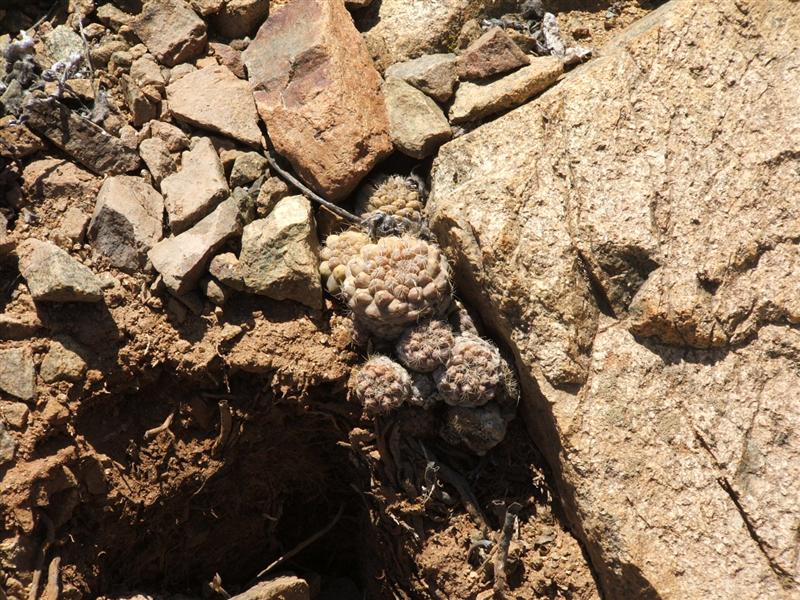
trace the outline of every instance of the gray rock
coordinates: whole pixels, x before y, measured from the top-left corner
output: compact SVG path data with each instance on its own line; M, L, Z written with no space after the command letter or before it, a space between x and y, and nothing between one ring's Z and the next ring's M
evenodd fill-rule
M262 135L258 125L258 115L250 87L247 82L238 78L226 67L219 65L212 65L187 74L177 81L171 82L166 89L170 109L177 119L195 126L225 135L241 141L250 146L259 146Z
M16 442L12 435L7 431L4 424L0 421L0 465L14 461L16 450Z
M80 35L67 25L58 25L51 31L45 35L43 40L44 50L48 58L48 66L58 61L67 61L73 54L78 53L82 54L84 50L83 43Z
M35 394L36 373L33 358L28 348L16 347L0 349L0 389L9 394L24 401L29 401L33 399Z
M453 103L449 111L449 117L452 123L462 123L484 118L500 111L516 107L552 86L563 72L563 65L561 59L554 57L533 57L530 65L498 80L483 84L464 82L459 86Z
M485 8L486 0L430 0L414 2L407 0L383 0L373 3L359 18L359 28L363 31L366 42L378 69L382 71L392 64L420 56L424 54L452 51L451 45L456 38L462 26L466 21L479 15Z
M261 176L264 175L268 168L268 163L267 158L256 152L243 153L236 157L233 164L230 177L230 187L244 186L251 183Z
M200 285L200 290L207 299L217 306L224 306L224 305L232 294L232 290L222 285L211 277L206 277L201 280Z
M166 142L161 137L151 137L143 140L139 145L139 154L150 172L154 182L159 185L164 178L174 173L177 169L177 164L170 152Z
M164 195L170 226L174 233L179 233L187 229L212 211L217 204L229 195L229 190L222 165L214 146L208 138L196 138L190 150L183 153L180 170L161 181L161 189Z
M794 51L800 32L800 15L795 4L747 3L720 1L684 0L666 3L603 48L603 56L570 72L559 85L522 107L441 147L432 178L431 225L455 266L458 289L517 358L526 424L553 468L568 517L590 557L605 598L663 598L666 600L792 598L800 596L797 532L800 497L791 491L800 474L798 386L800 253L800 179L797 174L799 69Z
M310 589L306 581L295 576L281 576L271 580L258 583L246 591L231 598L231 600L310 600Z
M95 208L89 229L89 235L98 251L108 257L111 264L123 270L134 271L144 266L148 250L162 238L164 205L163 197L147 183L140 178L127 176L109 177L104 183L97 197Z
M182 295L195 288L206 269L210 257L225 241L241 232L241 226L238 219L238 206L232 198L222 203L210 214L188 230L176 236L161 241L150 250L148 255L157 271L161 274L165 285L174 295Z
M229 252L215 256L211 261L209 268L209 273L222 284L235 290L244 291L244 282L242 276L238 259L235 254Z
M314 308L322 308L322 291L319 274L318 240L310 202L302 196L291 196L281 200L266 218L254 221L245 227L242 236L242 248L239 259L246 290L280 300L293 300Z
M394 145L402 152L414 158L421 159L431 154L444 142L452 137L450 126L442 111L433 100L417 89L400 79L388 78L383 86L390 125L389 133Z
M86 363L79 353L82 349L77 346L74 341L67 338L51 340L50 347L41 364L39 373L42 380L48 383L62 380L76 382L80 380L84 375L87 367Z
M529 64L529 58L517 45L501 27L493 27L472 43L459 56L457 62L457 74L462 81L468 81L487 78L507 73Z
M36 132L45 137L85 167L97 174L119 174L135 170L140 166L140 159L135 150L127 147L117 138L110 135L105 130L79 115L53 98L31 98L25 105L23 114L27 120L26 124Z
M269 3L262 0L227 0L221 9L212 17L211 22L214 28L224 36L231 38L240 38L253 35L269 13Z
M401 79L440 102L445 102L452 98L457 83L456 66L457 56L449 53L424 55L415 59L391 65L385 72L385 78L395 77Z
M147 0L140 14L131 21L130 26L152 54L164 65L171 67L199 56L205 48L207 40L205 23L197 15L188 4L180 0Z
M97 302L103 300L101 282L93 272L56 245L49 242L32 239L27 239L18 246L20 272L25 279L29 290L35 301L60 302Z

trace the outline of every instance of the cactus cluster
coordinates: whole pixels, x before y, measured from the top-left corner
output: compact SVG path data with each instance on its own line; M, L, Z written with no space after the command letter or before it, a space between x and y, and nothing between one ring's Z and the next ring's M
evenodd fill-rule
M515 416L519 393L513 372L493 344L481 338L469 314L461 304L452 300L449 265L440 248L435 243L407 233L400 235L369 229L370 233L354 229L328 237L321 251L320 273L327 290L342 299L350 309L354 325L354 340L360 348L383 352L372 356L354 372L351 382L352 393L368 417L382 417L405 405L439 422L439 434L447 442L482 456L505 437L507 423ZM358 196L357 211L360 215L385 215L418 222L425 228L420 190L401 176L386 176L366 187Z
M390 216L405 218L415 223L422 223L423 199L418 186L414 185L409 178L399 175L381 175L363 185L357 196L355 210L357 216L368 217L376 213L380 212Z

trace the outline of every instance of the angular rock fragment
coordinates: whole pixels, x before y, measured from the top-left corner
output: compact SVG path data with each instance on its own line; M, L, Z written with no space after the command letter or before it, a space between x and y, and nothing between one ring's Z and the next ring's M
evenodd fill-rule
M254 34L269 13L269 2L262 0L226 0L223 6L211 19L212 26L223 35L230 38L241 38Z
M162 139L166 145L167 150L172 153L179 152L189 148L190 141L188 136L179 128L172 124L161 121L152 121L149 125L151 136Z
M26 348L17 347L0 349L0 389L8 394L25 401L29 401L33 399L35 392L35 382L36 378L35 365L30 351Z
M13 428L18 429L23 429L26 427L29 414L29 409L26 404L19 402L2 401L4 402L0 402L0 417Z
M538 57L532 59L530 65L498 80L483 84L465 82L460 85L456 93L455 100L449 111L449 117L452 123L463 123L483 118L495 113L520 105L535 95L542 92L554 84L563 72L563 64L560 58L553 57Z
M228 252L215 256L211 261L209 267L209 273L216 279L223 284L235 290L244 290L244 284L238 259L235 254Z
M162 238L164 203L162 196L141 178L128 176L109 177L104 183L97 197L95 208L89 228L89 235L98 251L108 257L111 264L123 270L134 271L144 266L148 250Z
M159 65L149 53L132 62L130 69L130 76L135 82L151 99L153 94L148 88L152 89L160 96L165 90L165 81Z
M241 79L246 79L246 73L240 51L234 49L228 45L216 42L212 42L208 45L214 52L214 54L219 64L226 67L235 75Z
M243 186L251 183L264 174L268 167L268 162L266 158L257 152L248 152L240 155L234 161L230 177L230 183L231 187Z
M159 186L163 179L176 171L177 167L175 160L170 153L167 143L160 137L152 137L143 140L139 146L139 154L150 172L154 182Z
M463 24L483 11L486 4L485 0L430 0L420 1L398 0L383 0L379 2L374 2L360 19L360 29L365 29L364 36L370 52L379 70L383 71L391 64L417 57L424 54L447 51L452 43L457 37Z
M133 16L123 11L111 3L101 4L97 9L96 14L99 21L108 27L113 31L118 31L123 25L128 25L133 18Z
M140 14L131 21L130 26L152 54L164 65L171 67L199 56L205 48L207 39L205 23L197 15L187 3L182 0L146 0Z
M174 295L182 295L196 287L205 270L210 257L224 242L241 231L241 226L238 219L239 211L235 200L229 199L223 202L210 214L188 230L176 236L161 241L147 253L157 271L161 274L165 285Z
M290 196L280 201L266 218L254 221L244 228L239 265L247 290L279 300L293 300L314 308L320 308L322 303L322 291L318 270L319 256L319 246L310 202L302 196Z
M127 107L132 117L132 122L135 127L140 127L145 123L156 118L158 111L158 104L145 94L132 78L124 74L120 78L120 87Z
M16 442L13 437L8 432L3 422L0 420L0 466L13 461L16 453Z
M197 138L190 150L183 153L180 170L161 181L161 190L164 195L170 227L174 233L180 233L211 212L218 203L228 196L229 191L220 159L211 141L207 138Z
M529 58L505 32L501 27L493 27L485 33L460 54L457 61L457 74L462 81L469 81L487 78L509 72L529 64Z
M61 240L66 244L82 243L90 221L90 216L80 209L72 205L64 214L61 220L59 228L55 235L56 239Z
M90 269L79 262L59 247L49 242L28 238L17 247L20 272L25 279L30 292L34 300L52 302L97 302L103 299L101 281Z
M259 146L261 138L261 132L258 125L258 116L249 85L238 78L225 67L218 65L212 65L188 74L167 86L167 93L170 109L178 119L195 126L237 139L251 146Z
M121 141L90 121L81 117L54 98L32 98L25 105L23 114L29 127L50 140L54 144L87 168L98 174L120 174L135 170L140 166L139 156L134 150L125 146Z
M457 57L453 54L431 54L407 61L391 65L385 72L386 79L393 77L399 78L440 102L446 102L452 97L457 83L456 66Z
M74 53L83 53L84 48L80 35L68 26L63 24L57 26L51 31L44 36L43 43L46 60L48 67L58 61L67 61Z
M397 148L402 152L412 157L421 159L432 153L440 145L452 137L450 125L441 110L431 98L402 80L395 78L388 78L384 86L390 128L390 137Z
M230 600L310 600L311 596L308 583L304 580L295 576L280 576L268 581L260 582L242 593L232 597Z
M374 67L364 44L341 0L310 0L289 4L269 17L243 54L260 116L267 126L271 140L277 151L288 159L304 181L331 200L338 200L350 193L377 162L391 151L380 77Z
M39 373L42 380L48 383L62 380L75 382L80 380L83 376L87 367L86 363L78 352L79 349L73 341L66 338L51 341L49 350L42 360Z
M8 115L0 119L0 157L5 158L20 159L35 153L44 147L42 140L38 137L24 124L17 124L15 119L12 115Z

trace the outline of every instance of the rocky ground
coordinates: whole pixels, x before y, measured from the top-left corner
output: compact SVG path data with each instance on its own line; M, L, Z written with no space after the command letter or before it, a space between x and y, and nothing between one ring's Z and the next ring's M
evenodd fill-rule
M113 2L14 2L0 10L0 510L0 598L571 598L793 598L798 592L798 427L796 322L798 147L798 10L795 4L688 0L666 2L577 0L129 0ZM437 365L424 365L408 327L433 315Z

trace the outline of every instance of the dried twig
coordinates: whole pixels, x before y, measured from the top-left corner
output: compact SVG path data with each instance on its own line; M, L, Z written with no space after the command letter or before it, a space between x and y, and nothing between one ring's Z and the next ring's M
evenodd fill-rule
M279 165L275 156L269 147L265 147L264 151L269 164L276 172L281 177L299 190L303 195L319 204L332 213L344 219L357 224L362 224L362 219L331 202L326 200L314 192L295 177Z
M517 520L517 514L521 508L520 503L513 502L507 509L503 527L501 531L493 564L494 570L494 596L496 600L504 599L508 590L506 572L506 566L511 539Z
M48 573L47 582L42 596L42 600L58 600L60 593L60 569L61 557L56 555L51 561L48 568Z
M317 532L296 546L291 550L274 561L259 573L256 578L260 578L278 566L297 554L330 531L336 524L343 514L345 504L341 504L336 514L332 521L321 530Z
M149 440L154 438L160 433L166 431L174 438L174 434L170 431L168 431L171 425L175 415L174 411L169 414L165 420L160 426L147 430L144 434L144 439Z
M222 399L219 401L220 423L220 432L212 447L212 456L219 456L227 441L232 429L232 414L227 399Z

